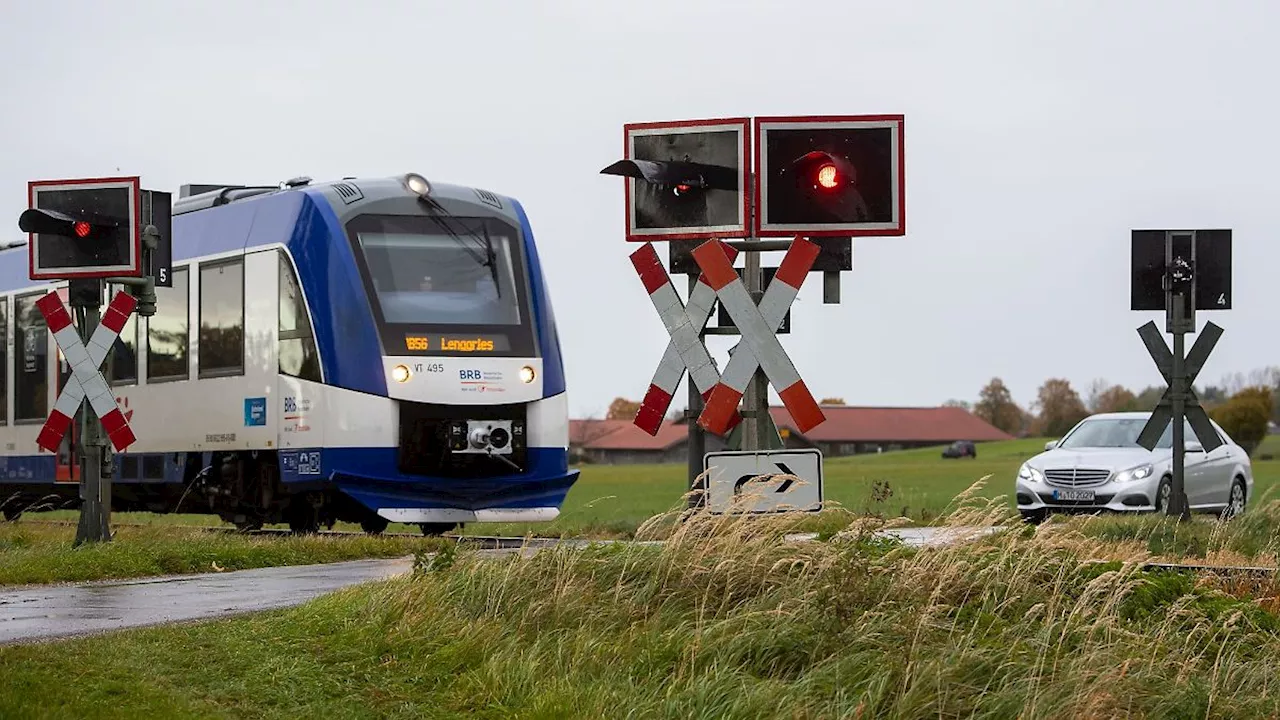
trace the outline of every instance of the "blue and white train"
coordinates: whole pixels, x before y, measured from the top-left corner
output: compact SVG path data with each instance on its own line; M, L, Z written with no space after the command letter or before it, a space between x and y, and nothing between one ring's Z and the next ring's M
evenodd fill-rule
M299 533L347 520L379 533L391 521L415 524L431 535L471 522L547 521L555 518L579 471L569 468L566 382L554 315L530 222L518 201L480 189L429 182L418 174L390 178L313 183L304 178L270 187L202 186L174 202L172 287L157 287L157 311L151 318L131 317L104 368L138 441L114 458L113 509L214 514L245 529L286 522ZM36 284L29 280L26 248L0 252L0 327L6 335L0 427L0 509L9 520L28 510L76 504L78 477L68 436L59 454L41 451L35 439L69 373L34 301L65 284Z

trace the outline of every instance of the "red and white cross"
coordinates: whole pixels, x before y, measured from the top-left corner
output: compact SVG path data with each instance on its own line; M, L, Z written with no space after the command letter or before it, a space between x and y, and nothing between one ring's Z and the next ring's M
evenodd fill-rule
M741 333L743 342L738 345L699 417L699 424L711 432L722 433L731 428L740 402L755 371L761 367L774 386L800 432L805 432L825 421L825 416L804 383L775 334L820 252L818 245L804 238L795 238L757 306L732 265L732 260L718 242L706 242L693 251L694 259Z
M666 415L685 370L689 369L691 379L705 401L719 381L719 371L699 336L708 323L717 296L704 274L700 275L687 304L683 304L653 245L647 243L630 256L633 264L664 324L670 337L665 351L633 423L651 435L656 435ZM713 240L731 258L736 257L737 249ZM730 428L741 419L735 411L727 421Z
M86 398L101 421L104 429L117 451L122 451L136 440L100 369L103 362L137 304L133 296L121 290L112 300L86 346L80 337L69 312L56 292L49 293L36 303L72 371L37 439L37 444L45 450L56 452L77 410Z

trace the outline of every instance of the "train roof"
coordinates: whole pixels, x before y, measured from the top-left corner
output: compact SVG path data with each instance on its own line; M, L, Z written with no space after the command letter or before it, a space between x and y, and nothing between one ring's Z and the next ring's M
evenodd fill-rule
M327 201L341 222L353 215L376 211L388 201L399 202L412 194L406 181L415 173L388 177L360 178L349 177L316 183L307 177L299 177L271 186L212 184L183 184L172 209L175 241L172 252L172 262L271 244L266 242L245 242L251 231L254 238L274 237L276 242L285 243L292 234L294 225L306 199ZM522 218L513 199L479 188L429 180L430 197L452 212L460 207L473 208L483 206L492 214L504 218L519 228ZM30 280L26 241L0 248L0 293L58 284Z

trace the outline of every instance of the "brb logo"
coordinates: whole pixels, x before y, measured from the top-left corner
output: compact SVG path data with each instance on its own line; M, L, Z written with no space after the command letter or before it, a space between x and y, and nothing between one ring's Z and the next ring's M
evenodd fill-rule
M461 381L478 381L483 379L482 373L480 370L468 369L463 369L459 371Z

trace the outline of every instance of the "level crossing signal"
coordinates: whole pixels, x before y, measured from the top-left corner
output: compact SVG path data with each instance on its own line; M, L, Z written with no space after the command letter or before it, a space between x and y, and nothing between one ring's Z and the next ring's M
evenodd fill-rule
M55 290L36 302L72 371L36 440L42 449L55 453L78 412L88 403L83 420L81 468L81 514L75 543L110 540L110 470L103 474L103 460L108 440L120 452L134 443L136 439L101 371L102 363L131 313L150 316L155 312L155 285L171 286L171 202L169 193L141 190L139 176L32 181L28 183L29 207L18 217L19 228L29 234L29 277L33 280L66 280L69 303L83 312L76 323ZM131 286L131 292L119 291L100 318L104 282Z
M1131 231L1131 311L1165 310L1167 331L1173 335L1173 349L1166 345L1154 321L1145 324L1137 330L1167 386L1137 440L1139 445L1153 451L1167 426L1171 426L1172 476L1170 501L1164 512L1186 519L1191 515L1185 489L1184 420L1207 452L1223 444L1193 389L1195 380L1224 330L1210 321L1189 352L1184 353L1185 335L1196 332L1196 310L1231 310L1231 229L1140 229Z
M119 277L136 277L142 275L142 246L140 229L142 193L138 177L38 181L29 183L29 208L20 215L19 228L29 234L30 277L34 280Z
M905 234L905 191L903 130L904 118L900 115L755 118L756 208L754 234L759 237L787 237L799 235L810 237L897 236Z
M905 235L904 119L902 115L851 116L734 118L637 123L624 125L624 157L599 172L625 178L625 240L645 244L631 255L632 263L668 333L667 346L634 422L651 435L657 433L686 371L690 378L689 441L691 486L703 469L703 430L722 436L742 426L739 437L744 449L768 455L781 443L768 411L768 385L773 384L798 430L806 433L826 418L776 336L789 329L789 309L809 272L823 272L823 303L839 303L839 273L852 269L852 237ZM702 341L710 332L742 335L722 373ZM689 275L688 303L682 302L652 243L667 240L671 274ZM787 251L780 267L762 269L760 252ZM706 323L717 308L721 326L709 328ZM741 273L733 265L738 252L746 256Z
M626 240L633 242L743 237L750 233L748 178L750 167L750 122L747 118L641 123L624 125L624 158L601 170L601 174L625 176Z

